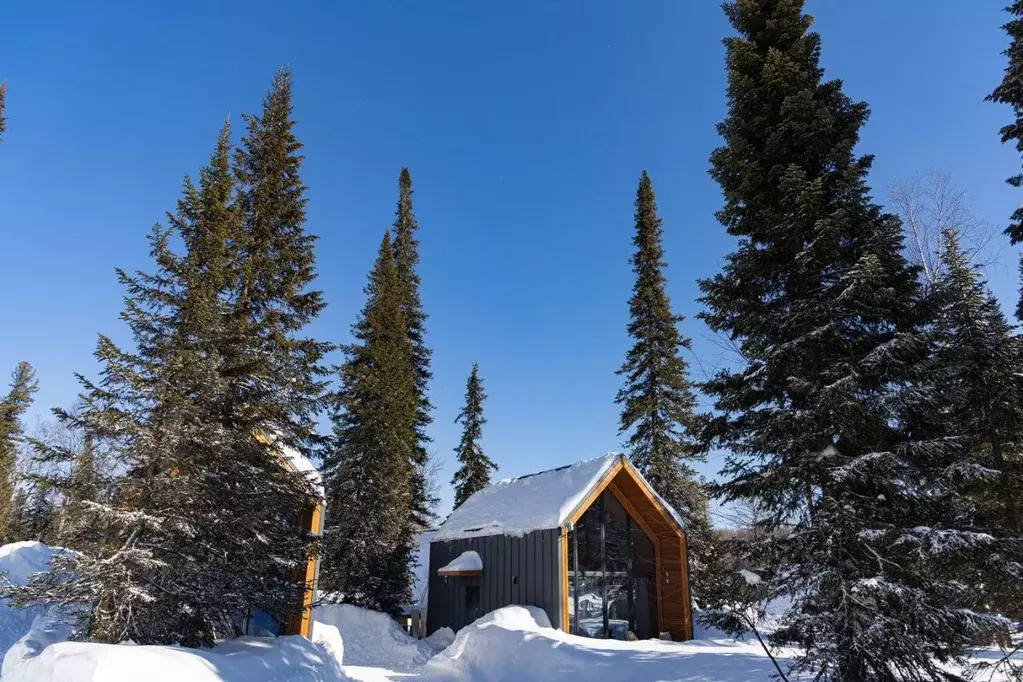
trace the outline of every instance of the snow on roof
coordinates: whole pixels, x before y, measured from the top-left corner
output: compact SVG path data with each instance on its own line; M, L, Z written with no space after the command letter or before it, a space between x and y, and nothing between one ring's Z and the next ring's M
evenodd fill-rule
M610 453L604 456L549 470L516 478L505 479L477 492L452 512L432 537L433 541L503 534L522 535L535 530L561 527L588 493L623 455Z
M310 484L314 491L321 499L325 499L325 491L322 478L319 471L310 459L296 449L288 445L275 433L270 439L270 445L275 448L288 467L298 473L303 474Z
M479 554L475 551L470 550L464 552L446 565L438 570L438 575L442 576L448 574L464 572L480 572L483 568L483 563Z

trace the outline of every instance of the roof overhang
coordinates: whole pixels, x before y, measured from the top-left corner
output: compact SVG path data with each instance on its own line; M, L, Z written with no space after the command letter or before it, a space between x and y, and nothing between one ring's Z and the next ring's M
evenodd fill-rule
M437 570L438 575L442 577L473 576L478 576L482 575L483 564L482 559L476 551L470 550L464 552L446 565Z
M627 497L632 503L630 511L643 517L646 524L661 531L666 531L684 538L685 530L676 514L628 460L625 456L621 455L618 459L593 486L568 517L562 527L567 528L572 527L605 490L610 489L618 498Z

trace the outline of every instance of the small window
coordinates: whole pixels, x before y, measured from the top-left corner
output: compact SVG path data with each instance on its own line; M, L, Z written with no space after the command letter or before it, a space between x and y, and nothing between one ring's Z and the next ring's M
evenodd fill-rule
M467 614L473 619L479 618L480 600L480 585L465 585L465 603Z

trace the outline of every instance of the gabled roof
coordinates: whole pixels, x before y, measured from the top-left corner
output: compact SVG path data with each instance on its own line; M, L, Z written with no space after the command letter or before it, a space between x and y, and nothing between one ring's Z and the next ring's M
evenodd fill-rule
M610 453L604 456L549 470L516 478L505 479L479 491L454 510L434 534L430 541L450 540L495 535L522 535L537 530L566 527L581 511L580 507L590 505L593 495L601 490L615 473L627 467L667 511L681 530L683 526L678 516L649 486L622 454Z

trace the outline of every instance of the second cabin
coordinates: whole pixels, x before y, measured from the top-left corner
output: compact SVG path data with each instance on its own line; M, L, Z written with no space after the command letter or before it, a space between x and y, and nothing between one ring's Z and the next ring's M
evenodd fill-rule
M554 627L586 637L627 639L630 632L640 640L668 635L675 641L692 639L692 619L685 531L677 514L665 503L623 455L610 455L497 483L477 492L456 509L430 538L427 630L429 634L444 626L458 630L488 612L509 605L532 605L544 609Z

